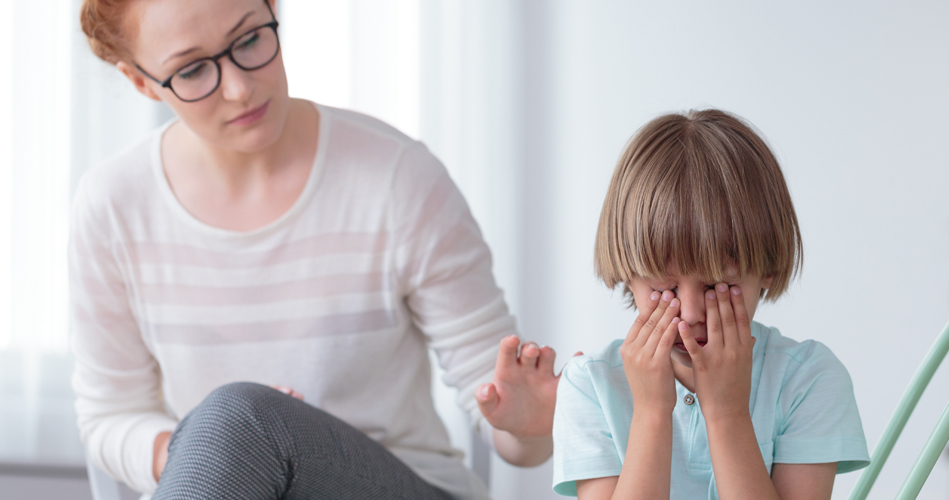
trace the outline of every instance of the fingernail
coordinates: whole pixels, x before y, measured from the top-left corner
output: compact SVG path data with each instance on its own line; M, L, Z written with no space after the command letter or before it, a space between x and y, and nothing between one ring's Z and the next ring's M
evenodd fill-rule
M678 330L681 331L685 331L687 327L687 323L683 322L679 322L681 323L678 323Z
M480 389L480 392L481 396L486 398L488 395L489 391L489 387L487 384Z
M678 317L674 317L672 321L672 324L676 324L680 322L680 318Z
M674 307L678 307L679 303L679 300L676 298L671 301L670 306Z
M720 292L726 292L728 289L728 285L724 283L720 283L716 285L716 289Z
M736 296L740 295L741 294L741 290L740 287L736 286L733 286L731 289L731 293Z
M664 301L669 301L673 296L672 292L668 291L666 291L662 293L662 297Z
M289 395L293 392L292 391L290 388L282 387L278 389L280 390L280 391L288 395Z
M653 301L655 301L659 299L660 295L661 294L657 291L655 291L650 295L650 299Z
M714 291L710 290L706 293L706 298L710 300L714 300L716 297L716 295Z

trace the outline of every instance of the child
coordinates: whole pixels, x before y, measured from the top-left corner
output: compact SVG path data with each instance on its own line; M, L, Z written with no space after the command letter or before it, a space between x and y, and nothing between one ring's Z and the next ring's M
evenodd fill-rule
M640 313L627 335L596 354L574 357L564 370L558 389L554 423L554 491L582 499L830 499L835 474L861 469L870 462L849 374L827 347L815 341L798 342L782 336L777 330L752 321L759 298L773 302L783 293L802 264L801 237L790 196L777 161L762 139L740 119L716 109L662 116L643 127L630 142L614 172L601 215L595 246L595 267L598 276L611 288L619 284Z

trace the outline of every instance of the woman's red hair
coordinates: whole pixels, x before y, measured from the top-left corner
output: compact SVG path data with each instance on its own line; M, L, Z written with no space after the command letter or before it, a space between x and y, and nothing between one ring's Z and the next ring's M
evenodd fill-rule
M121 60L129 59L131 55L128 46L130 38L133 34L128 32L127 12L134 0L83 0L80 12L80 22L83 31L86 35L92 51L102 60L114 64Z

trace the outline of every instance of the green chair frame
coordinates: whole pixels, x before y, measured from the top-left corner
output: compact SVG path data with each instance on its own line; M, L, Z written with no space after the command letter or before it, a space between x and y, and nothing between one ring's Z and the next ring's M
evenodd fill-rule
M873 454L869 467L865 469L850 495L850 500L865 500L879 473L933 375L949 351L949 324L947 324L930 349L914 376L889 422ZM939 457L949 441L949 406L948 404L896 496L896 500L912 500L916 499Z

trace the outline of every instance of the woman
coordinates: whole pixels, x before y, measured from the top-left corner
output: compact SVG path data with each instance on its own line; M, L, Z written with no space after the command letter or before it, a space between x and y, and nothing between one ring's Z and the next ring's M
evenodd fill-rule
M459 389L459 402L492 437L499 455L517 465L536 465L551 455L550 433L557 380L552 371L554 351L528 343L520 348L512 319L491 274L490 254L461 196L438 161L423 146L373 118L288 97L273 0L84 0L81 21L95 54L116 66L144 96L167 103L179 117L146 140L85 175L75 198L70 253L74 382L81 434L95 463L133 488L163 498L487 498L485 488L461 462L432 406L427 348L435 349L449 384Z

